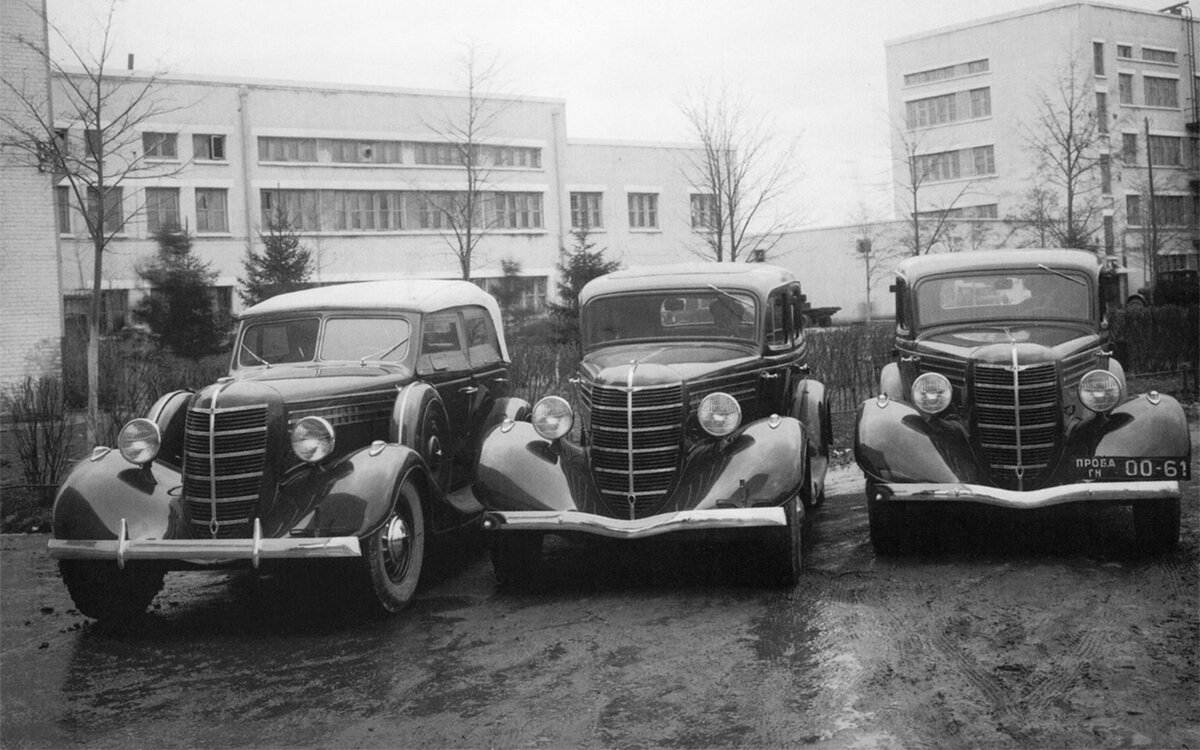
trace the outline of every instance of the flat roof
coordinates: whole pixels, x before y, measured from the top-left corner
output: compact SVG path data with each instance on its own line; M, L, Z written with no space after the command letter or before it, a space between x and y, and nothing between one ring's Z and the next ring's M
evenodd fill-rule
M634 267L617 271L595 279L587 284L580 293L581 305L596 296L617 292L643 291L657 289L690 288L704 288L710 285L750 290L764 294L781 285L796 280L795 275L789 270L769 264L732 262L725 263L709 262L694 262L672 265Z
M428 279L398 279L393 280L345 283L319 287L277 295L248 308L241 313L241 317L247 317L303 310L383 310L429 312L465 305L496 306L494 298L470 282L464 281Z
M1102 263L1102 257L1088 251L1051 248L1030 248L1026 249L994 250L927 255L909 258L901 262L896 269L896 275L909 279L917 279L941 273L966 272L1035 267L1040 264L1054 269L1079 271L1091 275L1098 273Z

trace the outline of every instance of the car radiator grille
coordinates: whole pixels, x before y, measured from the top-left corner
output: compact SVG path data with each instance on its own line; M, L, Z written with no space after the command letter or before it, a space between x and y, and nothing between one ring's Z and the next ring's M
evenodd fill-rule
M993 478L1007 488L1025 489L1048 472L1060 432L1059 377L1056 364L1050 363L1014 369L1008 366L977 364L974 370L975 418L977 432L985 458L990 465Z
M675 479L680 456L682 412L682 386L634 388L615 388L596 385L584 393L590 415L591 454L593 473L607 511L615 517L638 518L658 512Z
M186 421L183 488L184 502L190 523L196 531L206 533L217 539L248 536L258 502L265 462L267 426L267 406L263 406L189 410Z

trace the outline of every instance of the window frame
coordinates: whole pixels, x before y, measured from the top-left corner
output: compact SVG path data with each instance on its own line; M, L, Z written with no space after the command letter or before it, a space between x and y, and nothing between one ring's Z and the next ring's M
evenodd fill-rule
M166 187L153 186L144 188L144 197L147 234L151 236L160 231L179 230L182 226L180 199L180 189L176 187Z
M196 234L229 234L228 188L197 187L194 191L194 198L196 214ZM209 206L202 208L201 203L202 198L208 198L219 194L222 204L219 209ZM219 216L221 228L214 228L212 222L214 216Z
M658 217L658 200L659 194L655 192L632 191L627 193L627 201L629 228L633 230L644 231L652 231L659 230Z

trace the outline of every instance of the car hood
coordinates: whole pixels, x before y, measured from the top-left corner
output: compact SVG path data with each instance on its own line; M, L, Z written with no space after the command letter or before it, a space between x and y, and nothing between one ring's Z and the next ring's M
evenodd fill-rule
M404 385L413 379L412 371L407 367L349 364L309 364L280 366L239 371L229 380L218 381L230 395L240 392L256 392L263 388L273 391L286 403L353 395Z
M627 385L631 367L635 370L634 378L637 385L661 385L692 381L757 361L760 356L748 346L725 343L697 342L693 343L671 343L635 344L606 347L590 352L583 357L580 367L586 377L601 384Z
M1086 347L1096 345L1097 335L1081 327L1064 325L1013 325L1005 327L984 327L978 326L943 329L919 336L917 342L920 348L957 357L976 358L983 352L995 350L998 346L1007 351L1014 343L1020 349L1035 347L1053 350L1060 356L1065 356Z

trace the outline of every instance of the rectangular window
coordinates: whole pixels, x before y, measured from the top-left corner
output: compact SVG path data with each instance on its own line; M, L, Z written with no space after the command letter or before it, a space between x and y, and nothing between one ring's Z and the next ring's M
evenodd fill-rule
M989 68L989 60L985 58L964 63L940 67L904 75L904 85L908 86L928 83L988 72Z
M1104 44L1101 42L1093 42L1094 74L1102 77L1105 73L1104 58Z
M1191 221L1191 212L1189 208L1189 200L1187 196L1177 195L1155 197L1156 219L1161 226L1182 227L1190 226Z
M1099 158L1099 162L1101 178L1101 192L1106 195L1111 194L1111 162L1109 154L1101 154Z
M944 181L958 178L962 176L958 151L919 155L914 157L915 172L918 183Z
M460 150L455 144L441 143L415 143L414 148L414 160L416 164L442 166L461 166L464 162Z
M691 228L699 230L711 231L717 224L717 205L716 196L709 194L691 194L690 198L691 210Z
M991 115L991 111L990 88L980 88L969 91L971 110L971 117L976 118L987 117Z
M1108 123L1107 94L1104 92L1096 92L1096 112L1097 124L1099 133L1104 134L1108 133Z
M120 330L125 327L129 308L128 303L128 289L104 289L101 295L101 312L99 326L101 334L107 335ZM93 304L90 293L64 295L64 318L70 330L80 330L85 337Z
M952 122L958 119L956 115L956 94L948 94L907 102L906 106L907 112L907 123L909 128L928 127Z
M405 206L404 193L396 191L322 191L322 205L328 203L333 220L333 228L338 230L359 231L398 231L405 228L404 215Z
M1175 51L1149 48L1142 47L1142 60L1162 63L1177 64L1177 59Z
M415 195L412 201L416 204L417 228L439 230L451 228L453 224L460 223L466 212L467 193L446 191L442 192L423 192ZM479 217L480 209L477 201L473 223L474 227L480 225Z
M199 188L195 189L197 233L224 233L229 232L227 204L227 190L214 188Z
M647 229L653 229L658 227L657 216L657 201L658 195L654 193L628 193L628 210L629 224L630 228Z
M320 153L329 155L329 161L336 163L355 163L398 164L403 163L403 141L366 141L343 139L319 139L317 149Z
M1122 105L1131 105L1134 103L1133 98L1133 75L1126 73L1118 73L1119 95L1119 100Z
M124 228L123 199L123 189L119 187L105 189L102 231L106 234L114 234L122 232ZM88 211L89 223L94 226L100 222L99 207L99 193L93 188L88 189Z
M164 230L175 230L181 226L179 214L179 188L145 188L145 208L148 234L152 234Z
M317 162L317 143L315 138L258 137L259 161L282 162Z
M603 229L602 193L594 192L572 192L570 196L571 222L572 229Z
M55 201L56 224L59 234L69 234L71 231L70 208L70 189L66 186L56 186L54 191Z
M994 147L991 145L973 148L974 175L988 175L995 174Z
M193 139L193 155L195 160L218 161L225 161L225 136L212 134L194 134Z
M319 231L321 227L318 197L317 190L261 190L262 223L265 227L276 210L282 210L294 230L301 231Z
M172 133L144 132L142 136L143 149L144 157L158 159L177 159L177 135Z
M1133 133L1122 133L1122 160L1127 165L1136 165L1138 162L1138 136Z
M1131 45L1122 45L1119 44L1116 46L1117 54L1118 59L1132 59L1133 55Z
M85 141L86 155L88 159L96 160L97 154L101 154L103 150L103 144L101 134L99 130L91 129L85 129Z
M500 167L529 168L536 169L541 167L541 160L540 149L524 147L489 147L487 151L494 165Z
M1178 108L1178 83L1176 79L1152 77L1144 75L1145 101L1146 106L1169 108Z
M494 197L494 203L496 214L496 227L504 229L542 229L542 197L541 193L525 192L497 192Z
M1149 140L1150 159L1153 166L1182 166L1182 141L1181 137L1150 135Z
M1141 225L1141 196L1137 195L1126 195L1126 220L1127 224L1135 226Z

